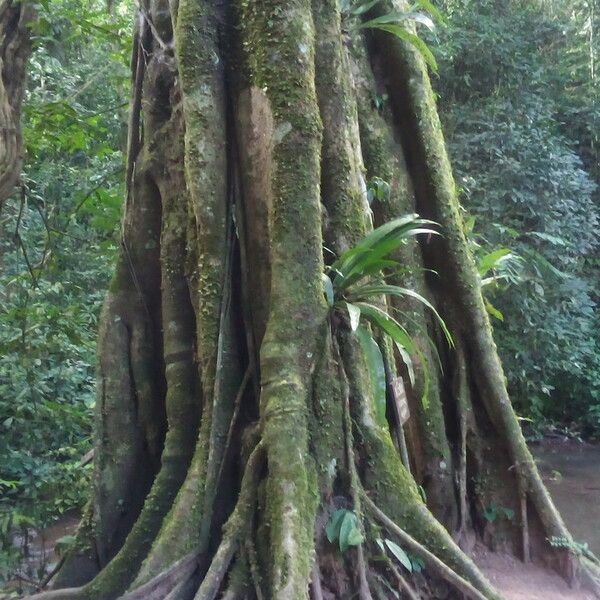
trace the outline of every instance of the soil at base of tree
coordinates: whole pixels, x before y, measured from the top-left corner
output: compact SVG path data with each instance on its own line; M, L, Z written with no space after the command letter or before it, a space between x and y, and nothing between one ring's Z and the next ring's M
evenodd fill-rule
M566 581L555 573L535 564L525 564L513 556L505 554L495 553L480 548L475 552L473 557L476 563L494 586L502 593L507 600L596 600L596 596L583 590L570 589Z
M600 557L600 444L583 442L577 439L561 438L546 438L540 442L530 446L544 482L575 540L582 543L588 543L590 550Z

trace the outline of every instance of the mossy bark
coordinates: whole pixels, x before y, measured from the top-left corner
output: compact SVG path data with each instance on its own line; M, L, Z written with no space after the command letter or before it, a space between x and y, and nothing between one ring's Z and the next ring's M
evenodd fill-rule
M85 577L101 572L82 588L41 593L41 598L267 598L380 597L387 584L427 599L455 594L498 600L500 596L456 543L477 535L484 543L502 538L509 550L553 561L565 571L579 564L576 556L552 550L545 539L553 535L569 536L538 476L510 405L472 259L466 245L455 192L425 65L413 48L380 31L350 36L336 0L179 0L151 0L137 26L128 173L130 177L121 256L106 304L101 331L97 474L93 498L77 546L56 586L86 582L73 578L74 565L92 564ZM408 387L411 418L384 426L376 420L369 369L345 316L326 307L321 278L325 263L360 240L374 225L415 210L439 222L443 235L404 246L397 255L410 274L396 281L431 299L453 331L455 346L449 345L427 313L413 303L388 304L412 330L430 369L418 368L415 384ZM342 553L326 540L325 525L338 507L356 510L365 536L363 543ZM387 537L422 555L428 567L423 574L402 576L391 564L377 560L377 537ZM492 501L514 509L522 517L492 530L482 516ZM375 177L388 181L390 195L368 205L367 181ZM388 348L385 353L389 379L406 374L406 365ZM376 108L371 97L388 94L388 106Z

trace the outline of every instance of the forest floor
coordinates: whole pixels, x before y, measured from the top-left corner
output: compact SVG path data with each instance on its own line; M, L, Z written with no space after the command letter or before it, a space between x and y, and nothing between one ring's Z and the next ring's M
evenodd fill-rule
M488 578L494 587L500 591L507 600L597 600L596 596L583 590L571 589L564 579L555 573L535 564L525 564L513 556L504 554L479 551L474 554L474 560Z
M587 542L594 553L600 556L600 445L594 445L567 438L549 438L531 447L545 482L574 539L579 542ZM524 563L512 556L479 550L473 555L476 562L489 578L492 584L504 594L507 600L595 600L596 597L582 590L571 589L561 577L537 565Z

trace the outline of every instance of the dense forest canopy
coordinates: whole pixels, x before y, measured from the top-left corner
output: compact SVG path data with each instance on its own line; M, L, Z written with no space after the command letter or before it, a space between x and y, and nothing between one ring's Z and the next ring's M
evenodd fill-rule
M516 409L532 439L552 429L593 438L600 433L600 355L598 307L598 12L595 2L421 2L405 20L390 18L384 3L293 2L292 13L268 3L232 3L229 11L206 17L210 2L163 3L48 1L36 5L22 111L23 148L26 153L21 175L0 213L0 578L16 591L31 591L21 580L16 585L14 571L28 570L27 579L43 581L46 564L21 563L31 534L64 514L82 508L94 488L79 535L62 540L66 566L56 580L60 585L84 584L98 569L101 573L80 597L115 597L174 572L171 587L155 597L212 597L219 590L295 598L302 584L313 596L351 593L434 597L437 584L477 597L498 596L420 507L409 519L397 499L409 507L422 501L463 547L470 530L486 543L510 548L525 558L547 554L554 567L565 574L573 567L561 553L577 555L575 542L552 548L543 539L567 539L506 414L477 398L496 395L502 380L485 380L496 351L465 323L479 301L455 290L452 261L463 252L452 231L455 213L444 214L442 185L429 171L439 156L427 92L423 101L402 77L419 78L428 64L455 174L469 253L479 271L484 303ZM450 259L439 259L438 242L404 245L395 258L405 274L372 271L414 297L382 300L408 333L399 356L384 335L389 324L365 290L351 296L330 271L332 315L327 334L315 324L326 312L313 275L363 239L371 228L415 211L440 223ZM139 386L139 368L163 372L134 393L142 406L161 397L140 444L118 439L128 420L96 422L96 475L88 451L93 447L92 416L107 412L96 404L95 349L101 308L114 269L100 340L100 394L125 397L118 336L107 323L122 317L132 337L133 376ZM316 561L310 570L311 550L282 560L265 516L277 477L301 477L307 496L321 498L288 534L305 544L314 519ZM301 427L269 421L266 372L314 395L305 440ZM288 332L267 327L269 287L280 303L282 322L299 310L311 332L296 329L298 347L286 350ZM497 455L508 451L519 472L519 497L503 496L494 483ZM294 474L276 462L287 431L310 449ZM384 434L373 429L359 398L377 397L377 364L382 364ZM229 199L218 209L236 217L222 230L193 202L205 195ZM393 411L395 370L405 377L411 416L403 428ZM297 252L290 232L259 198L275 189L276 214L311 233ZM134 473L142 460L138 497L109 489L105 479ZM286 208L298 191L320 199L318 215ZM112 443L131 455L131 464L119 473L107 460ZM286 64L271 68L299 35L298 74ZM203 511L190 510L181 497L205 485ZM196 429L177 422L180 413L189 419L201 409L200 442L192 459ZM212 416L178 391L216 397ZM233 530L247 520L252 532L239 551ZM432 549L451 569L410 544L435 540ZM407 118L397 109L404 101L432 123ZM336 301L363 304L358 316L339 312ZM368 334L357 344L350 331L361 318ZM297 383L281 355L300 369L307 381ZM197 523L200 537L188 539L182 524ZM93 536L100 551L92 562L85 546ZM171 356L195 358L170 372ZM189 549L203 546L198 565L189 562ZM249 516L234 501L238 494L253 507ZM140 222L154 232L150 241L139 238ZM326 429L339 425L342 441L331 438ZM213 352L235 357L216 366ZM135 526L154 531L141 543ZM423 273L423 267L440 272L442 282ZM298 351L319 359L305 366ZM285 287L305 283L292 298ZM312 460L323 470L311 481ZM173 452L177 443L188 447L186 456ZM291 130L305 133L282 145ZM150 526L150 508L163 516ZM438 322L419 297L442 315ZM475 372L484 352L483 380ZM277 176L266 165L286 165ZM256 132L273 137L264 147ZM273 231L260 220L274 217Z

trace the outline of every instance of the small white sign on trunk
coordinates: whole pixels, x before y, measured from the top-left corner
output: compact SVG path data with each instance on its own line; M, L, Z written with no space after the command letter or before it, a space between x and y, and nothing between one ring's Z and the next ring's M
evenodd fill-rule
M394 404L399 424L402 425L410 418L410 412L405 388L402 376L396 376L392 382L392 390L394 398Z

